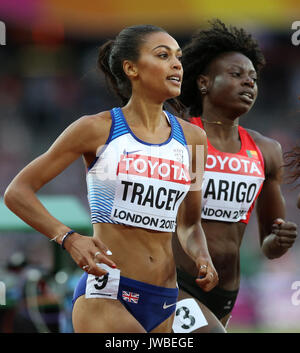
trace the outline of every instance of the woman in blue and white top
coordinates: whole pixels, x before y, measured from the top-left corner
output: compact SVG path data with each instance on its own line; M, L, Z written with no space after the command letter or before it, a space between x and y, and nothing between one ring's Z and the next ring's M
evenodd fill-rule
M164 102L179 96L183 72L181 62L181 51L175 39L162 29L151 25L126 27L115 39L106 43L100 49L98 64L124 103L123 107L80 118L68 127L47 151L23 169L12 182L5 193L5 203L13 212L38 231L62 245L84 272L74 293L73 324L75 332L171 332L178 291L171 243L172 233L176 228L182 247L195 262L199 271L198 285L205 290L210 290L218 283L218 277L210 258L201 224L201 195L202 173L206 158L206 136L203 130L177 118L163 109ZM94 233L93 238L79 234L57 220L45 209L36 196L38 190L65 169L82 155L87 168L87 187Z

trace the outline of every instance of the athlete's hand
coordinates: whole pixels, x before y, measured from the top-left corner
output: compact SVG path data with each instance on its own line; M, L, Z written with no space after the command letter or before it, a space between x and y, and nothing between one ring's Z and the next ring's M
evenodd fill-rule
M197 275L196 281L197 285L203 290L207 292L214 288L218 283L219 281L218 275L212 263L212 261L204 258L199 258L196 263L198 270L198 277Z
M97 267L97 263L103 263L113 268L116 268L116 264L106 256L111 254L110 250L98 239L74 233L66 241L64 246L78 266L82 269L88 273L96 276L100 276L104 275L108 272L98 266Z
M272 227L272 233L276 235L275 236L274 240L276 244L282 248L287 249L292 247L297 237L297 226L295 223L291 222L285 222L282 218L278 218L274 220Z

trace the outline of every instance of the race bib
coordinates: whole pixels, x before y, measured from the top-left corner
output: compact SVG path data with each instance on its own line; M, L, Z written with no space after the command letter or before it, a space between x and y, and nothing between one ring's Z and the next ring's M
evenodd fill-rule
M167 232L175 231L177 211L189 188L190 182L190 177L186 166L181 163L176 161L142 155L132 154L127 155L122 155L118 167L118 178L116 182L116 186L114 200L111 212L111 219L120 223L138 227Z
M86 289L85 298L98 298L117 299L118 292L119 288L120 276L120 269L114 269L105 264L101 263L96 265L108 271L108 273L100 277L89 274L87 280L86 285Z
M236 222L246 219L247 213L251 206L254 202L259 192L264 179L264 178L242 175L221 173L215 172L205 171L203 183L202 218L221 221Z
M199 306L195 300L191 298L187 298L189 299L184 299L177 302L176 307L175 315L173 323L173 329L174 333L189 333L194 331L201 327L208 325L207 321Z

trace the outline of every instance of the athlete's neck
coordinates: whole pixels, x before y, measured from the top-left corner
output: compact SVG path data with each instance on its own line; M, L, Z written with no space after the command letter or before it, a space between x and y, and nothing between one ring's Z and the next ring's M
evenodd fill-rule
M163 103L159 104L151 102L143 101L139 99L135 99L132 97L126 105L122 109L123 113L126 115L126 119L129 124L133 126L141 125L145 127L148 131L154 132L161 128L166 126L167 124L166 118L163 112Z
M223 115L219 114L213 114L205 112L204 111L201 117L203 122L208 123L206 124L211 124L222 127L223 128L233 128L238 126L239 124L239 117L234 118L232 117L229 118Z
M234 128L232 127L236 127L240 124L235 124L235 122L232 126L232 124L228 124L221 121L210 121L203 118L202 117L202 121L209 124L223 125L225 127Z
M239 115L232 111L224 109L218 109L218 107L205 106L203 109L203 112L201 116L203 121L204 122L210 125L214 125L219 127L219 129L224 129L228 128L230 129L238 126L239 124Z
M233 119L224 118L224 116L217 116L212 114L208 114L204 113L201 117L203 124L204 130L206 131L207 135L210 139L216 138L224 141L227 140L234 140L239 139L238 129L239 123L239 118Z

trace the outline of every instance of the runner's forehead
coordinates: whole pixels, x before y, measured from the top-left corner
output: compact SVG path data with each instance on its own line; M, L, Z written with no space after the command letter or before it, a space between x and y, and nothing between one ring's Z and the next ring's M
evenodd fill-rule
M143 46L140 48L146 50L153 51L159 48L164 48L168 50L179 51L181 52L181 49L176 40L171 36L167 33L163 32L157 32L149 34L147 37L146 36Z

